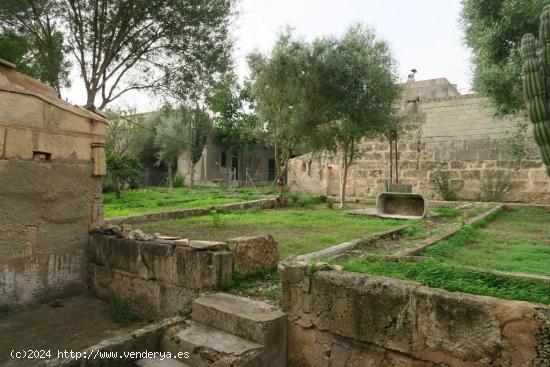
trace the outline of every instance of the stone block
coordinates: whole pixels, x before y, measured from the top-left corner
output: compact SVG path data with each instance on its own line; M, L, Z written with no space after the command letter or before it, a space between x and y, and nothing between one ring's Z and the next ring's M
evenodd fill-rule
M240 237L227 240L228 248L233 252L235 259L235 268L238 273L249 274L275 266L278 260L278 245L271 235L266 234L266 235L254 237Z
M33 155L33 136L30 130L21 129L17 129L9 128L6 133L4 143L5 149L4 154L4 158L8 159L13 158L32 159Z

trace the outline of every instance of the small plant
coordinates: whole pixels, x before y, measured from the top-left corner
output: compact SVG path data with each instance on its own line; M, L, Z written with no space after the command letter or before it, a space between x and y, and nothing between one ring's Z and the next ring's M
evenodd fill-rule
M484 199L490 202L501 202L505 194L510 190L511 186L511 173L500 170L496 171L485 171L483 179L481 185L481 192Z
M334 201L330 199L327 199L326 202L327 208L332 209L334 209Z
M455 191L451 189L450 184L450 178L448 172L437 171L432 174L432 181L434 185L436 190L444 200L449 201L457 201L458 197Z
M130 325L140 319L128 301L116 294L117 293L112 292L110 297L111 305L111 314L114 321L125 326Z
M214 227L221 227L225 225L226 223L225 219L223 216L223 212L220 210L212 210L211 215L212 219L212 223Z
M181 173L177 173L174 177L173 182L173 187L176 188L183 187L185 183L185 178Z

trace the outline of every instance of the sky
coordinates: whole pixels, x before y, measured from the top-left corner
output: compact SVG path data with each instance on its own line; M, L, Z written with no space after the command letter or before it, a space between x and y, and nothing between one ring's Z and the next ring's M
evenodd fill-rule
M292 27L296 35L310 41L320 36L329 35L341 36L350 24L360 22L374 27L379 37L390 43L394 56L398 62L400 78L404 82L411 68L417 68L416 80L446 77L451 83L456 84L463 94L471 91L471 53L464 44L463 33L459 23L460 0L264 0L241 0L239 5L240 15L232 32L235 43L234 60L237 73L241 79L249 75L245 56L256 49L267 52L271 49L279 33L288 26ZM115 105L143 112L153 110L162 104L162 100L143 92L124 95ZM72 85L61 94L73 104L85 104L85 91L76 69L71 75Z

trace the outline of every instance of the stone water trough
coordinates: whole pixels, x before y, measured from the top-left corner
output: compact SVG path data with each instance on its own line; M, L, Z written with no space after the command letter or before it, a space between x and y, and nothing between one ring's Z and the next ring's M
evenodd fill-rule
M423 196L419 194L395 192L384 192L377 195L376 206L376 212L378 216L383 218L404 219L421 219L427 216L429 207L429 203Z

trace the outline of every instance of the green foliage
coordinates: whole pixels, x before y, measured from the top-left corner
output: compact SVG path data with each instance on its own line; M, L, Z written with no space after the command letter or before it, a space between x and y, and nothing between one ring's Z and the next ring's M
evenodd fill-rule
M525 123L518 123L516 129L511 131L507 131L506 136L500 143L500 148L506 155L508 157L519 162L527 157L527 149L526 149L528 142L528 135L527 131L528 125Z
M447 265L433 259L427 259L420 262L411 262L371 261L363 259L355 259L341 263L346 271L365 273L416 281L433 288L439 288L454 292L464 292L515 300L520 300L550 304L550 286L542 282L527 280L523 280L496 274L471 270L459 266Z
M54 19L59 11L59 4L53 1L35 0L4 0L0 8L0 57L15 64L18 70L42 81L54 88L59 95L62 86L69 86L69 75L71 64L67 60L68 49L64 43L65 36L59 23Z
M227 223L226 222L223 211L219 210L213 210L210 214L210 215L212 219L212 223L213 227L218 228L223 226Z
M135 322L139 320L139 317L132 307L130 303L126 300L118 295L112 291L110 298L111 306L111 315L114 321L125 326L128 326Z
M148 120L157 120L154 136L154 144L157 149L157 165L164 164L170 168L176 164L179 154L185 152L189 162L189 183L192 187L194 183L194 169L191 169L200 159L209 134L212 127L212 122L206 111L197 105L193 108L189 108L181 104L176 110L170 106L165 106L160 110L148 116Z
M435 171L432 175L432 182L434 185L436 190L443 200L452 201L457 201L458 197L455 191L451 188L450 183L450 179L449 172L443 171Z
M465 33L466 44L472 49L474 69L473 84L474 90L480 94L489 98L499 114L514 114L524 110L524 102L521 90L521 70L520 41L523 33L535 33L538 28L538 17L548 0L463 0L462 23Z
M251 82L247 81L241 85L233 73L228 73L222 77L220 81L214 84L212 93L208 101L210 108L214 114L214 126L213 131L222 144L228 147L229 150L238 152L253 148L259 139L253 135L259 123L258 117L254 111L254 99L252 93L252 87Z
M178 188L183 187L185 183L185 179L183 175L181 173L177 173L174 177L173 184L174 188Z
M527 104L530 119L533 125L534 138L540 150L543 162L544 162L548 176L550 176L550 62L550 5L546 5L540 17L539 40L539 47L537 50L537 39L530 33L523 36L521 44L521 51L523 59L523 86L524 94Z
M310 103L311 99L305 98L312 89L310 76L311 46L305 42L295 39L289 29L278 37L274 47L267 56L258 51L248 55L248 61L251 72L251 91L256 102L255 108L260 117L258 126L255 127L256 135L261 141L274 148L279 189L280 195L284 196L286 183L285 176L289 159L307 134L306 126L308 121L315 118L315 110Z
M312 53L317 56L312 62L312 77L315 88L312 105L316 106L318 117L310 122L311 128L309 135L311 145L317 150L342 155L341 185L341 207L345 205L347 174L348 168L362 152L358 149L361 138L381 135L396 127L399 120L394 115L394 107L400 96L400 89L397 82L396 62L387 43L377 38L375 30L357 24L348 28L342 38L327 37L315 40Z
M126 0L3 0L0 10L0 26L4 29L16 31L32 41L33 52L47 60L48 71L61 56L68 54L74 55L84 82L87 95L86 107L92 110L96 108L102 109L125 93L132 90L152 90L166 93L180 101L189 100L194 101L206 93L214 77L228 68L232 41L229 36L229 25L234 16L234 2L210 0L197 3L187 1L157 0L146 1Z

